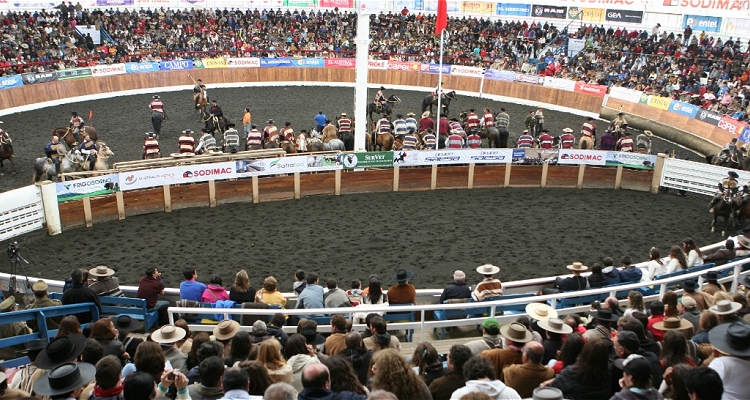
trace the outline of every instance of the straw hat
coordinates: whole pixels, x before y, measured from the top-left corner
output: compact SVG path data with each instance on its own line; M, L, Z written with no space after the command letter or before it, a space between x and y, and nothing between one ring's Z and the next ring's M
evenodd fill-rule
M185 337L186 333L185 329L171 325L165 325L160 328L151 334L151 340L160 344L166 344L173 343L177 342L181 340Z
M422 118L426 118L430 117L430 112L428 111L424 111L426 112L423 112L421 116Z
M524 400L564 400L562 391L560 389L551 387L539 387L534 389L532 397L522 399Z
M584 271L588 270L588 266L583 265L581 262L574 262L570 265L567 265L567 269L574 271Z
M101 277L105 277L112 276L116 273L113 269L106 267L108 266L99 265L101 266L96 266L96 267L89 270L89 275L94 276Z
M673 330L683 330L694 327L690 321L677 317L670 317L658 322L654 323L652 328L664 331Z
M567 127L563 129L563 132L570 133L574 131L570 128L567 128Z
M564 323L561 319L557 318L550 318L546 320L541 320L537 322L538 326L546 331L555 333L564 334L569 334L573 332L573 328Z
M715 304L708 309L715 314L720 315L724 315L731 314L735 313L742 307L740 303L734 302L727 300L720 300Z
M477 272L483 275L492 275L498 273L500 270L500 268L491 264L485 264L476 268Z
M227 340L233 338L240 330L240 325L237 321L231 320L223 320L213 329L213 334L216 340Z
M526 313L528 313L531 318L541 321L545 321L551 318L557 318L557 312L548 305L543 303L529 303L525 308Z
M515 342L524 343L531 341L533 337L532 333L522 324L517 322L513 322L500 328L500 334L505 338L511 340Z

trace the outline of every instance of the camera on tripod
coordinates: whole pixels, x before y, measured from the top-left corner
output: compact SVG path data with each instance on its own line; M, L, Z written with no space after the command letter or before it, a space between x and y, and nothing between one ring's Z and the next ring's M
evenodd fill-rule
M17 258L19 254L21 247L18 243L19 242L12 242L14 243L10 243L8 247L7 252L9 258Z

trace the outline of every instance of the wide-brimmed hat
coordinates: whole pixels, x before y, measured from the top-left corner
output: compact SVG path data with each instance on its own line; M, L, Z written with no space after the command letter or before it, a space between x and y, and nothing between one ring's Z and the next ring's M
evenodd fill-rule
M677 317L670 317L658 322L653 324L653 328L664 331L671 330L683 330L694 327L690 321Z
M231 320L223 320L214 328L213 333L214 337L218 340L227 340L233 338L240 330L240 325L237 321Z
M533 390L532 397L525 398L522 400L565 400L563 397L563 393L560 389L551 387L538 387Z
M734 322L730 324L721 324L713 328L709 332L709 341L713 347L722 352L730 355L739 356L750 356L750 325L739 322Z
M93 268L89 270L89 275L94 276L101 277L105 277L112 276L116 273L115 272L114 270L103 265L101 265Z
M325 343L326 339L315 331L313 330L305 330L300 333L306 338L307 344L312 345L319 345Z
M526 313L528 313L531 318L538 320L547 320L550 318L557 318L557 312L548 305L543 303L529 303L525 308Z
M517 322L513 322L500 328L500 335L507 339L511 340L515 342L524 343L531 341L533 337L532 333L522 324Z
M727 300L720 300L708 309L715 314L720 315L724 315L736 313L742 306L740 303Z
M428 111L426 111L422 113L421 118L428 118L430 116L430 112Z
M411 112L410 112L405 115L409 116L415 116L415 113Z
M707 273L702 275L703 278L707 280L717 280L719 277L717 272L715 271L708 271Z
M347 115L344 111L343 113L342 111L341 116L347 116Z
M86 343L86 337L81 334L70 334L55 338L40 352L35 361L35 365L42 369L51 369L59 365L75 360L84 350Z
M537 322L538 326L546 331L555 333L564 334L569 334L573 332L573 328L564 323L561 319L557 318L550 318L546 320L541 320Z
M730 171L729 170L728 175L736 179L740 177L739 176L735 171Z
M186 335L185 329L171 325L165 325L154 331L151 335L151 340L161 344L165 344L174 343L183 339Z
M27 342L25 349L17 351L16 352L17 355L25 355L31 353L38 352L46 348L48 341L47 339L34 339ZM1 378L0 382L2 382Z
M494 265L490 264L485 264L476 268L477 272L483 275L492 275L498 273L500 270L500 268Z
M591 312L590 315L596 319L604 321L616 322L619 318L619 316L612 313L612 311L608 309L599 309L601 310Z
M562 129L564 133L565 132L570 133L574 131L570 128L565 127L567 128Z
M33 390L36 394L44 396L54 396L69 393L89 383L94 377L96 373L96 369L94 365L82 362L77 363L67 362L54 368L50 371L42 375L33 385Z
M405 282L413 277L413 273L410 271L404 269L400 269L392 276L392 280L398 283L402 283Z
M644 134L648 136L653 136L653 132L650 130L644 130Z
M6 312L11 311L14 306L16 305L16 301L15 297L11 295L6 298L1 302L0 303L0 312Z
M588 266L583 265L581 262L573 262L573 263L569 265L568 264L566 268L573 271L584 271L588 270Z
M45 281L41 280L36 281L32 286L32 291L37 292L43 292L48 290L48 285Z
M113 317L113 324L115 328L119 331L124 332L128 332L140 329L141 325L140 321L133 318L128 315L120 315Z
M686 290L687 288L689 292L695 291L698 287L697 283L693 280L692 279L688 279L683 282L683 286Z

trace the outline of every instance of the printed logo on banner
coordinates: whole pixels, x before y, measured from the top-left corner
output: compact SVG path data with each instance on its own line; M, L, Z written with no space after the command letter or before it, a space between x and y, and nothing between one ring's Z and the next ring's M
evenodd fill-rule
M649 96L648 103L647 103L649 106L664 110L668 110L671 102L671 98L656 96L651 95L653 96Z
M606 161L605 166L615 167L621 165L628 168L643 169L654 169L656 163L657 157L656 155L652 155L629 152L614 152L610 151L606 153Z
M606 151L580 150L567 149L560 149L559 152L558 164L576 164L597 165L601 166L605 165L607 153Z
M416 72L420 71L421 63L412 62L387 61L387 69L390 70L407 71Z
M260 67L292 67L292 58L260 58Z
M18 8L33 9L47 9L56 7L54 2L36 1L38 2L28 1L22 2L13 2L14 7Z
M70 181L56 183L56 190L58 202L80 199L80 198L107 194L119 191L119 176L116 174L110 174L91 178L87 178Z
M739 136L739 140L743 142L743 143L747 143L750 142L750 127L744 127Z
M418 158L419 152L417 151L393 151L393 166L399 165L397 166L405 165L403 166L410 165L419 165L419 156Z
M0 89L4 89L22 86L23 82L21 75L13 75L0 78Z
M574 91L577 82L569 80L560 78L556 78L547 76L548 77L544 77L543 86L561 90L570 91Z
M227 67L232 68L245 68L260 67L260 58L231 58L227 60Z
M687 103L681 102L673 99L668 110L689 117L694 118L699 111L700 107Z
M195 167L196 169L189 170L185 170L182 175L182 179L192 180L195 178L206 177L217 178L219 179L226 178L226 174L230 176L234 174L234 169L230 166L226 166L208 167Z
M489 15L493 14L494 7L493 3L487 3L476 1L463 1L462 4L463 14L485 14Z
M226 68L227 66L227 59L223 57L217 57L215 58L204 58L201 60L203 64L204 68Z
M368 60L368 67L369 69L380 70L387 70L389 62L386 60Z
M96 5L99 6L129 6L134 4L134 0L96 0Z
M581 93L589 94L601 97L606 96L608 87L604 85L591 84L579 81L576 81L574 88L574 92Z
M259 175L266 170L266 165L265 160L237 160L236 163L235 168L238 175L244 174L255 175Z
M607 9L605 15L605 20L608 21L640 24L643 20L643 11L616 10L618 9Z
M159 63L160 69L163 70L182 70L193 69L193 60L174 60L172 61L163 61Z
M127 173L121 173L119 179L122 191L161 186L165 184L172 184L179 178L173 168L161 168L161 169L141 171L135 171Z
M319 6L327 8L336 8L334 7L343 8L354 8L354 0L319 0Z
M716 17L696 15L685 15L683 22L683 30L689 25L693 28L691 29L709 32L718 32L721 27L721 17Z
M22 79L24 84L29 84L42 83L54 81L58 80L56 72L50 72L28 73L21 74Z
M424 73L439 73L441 69L440 64L426 63L422 63L420 66L420 71ZM445 74L450 74L451 70L451 65L446 65L444 64L442 68L442 73Z
M525 16L529 16L531 13L531 4L515 4L497 3L496 12L497 15Z
M113 64L109 65L99 65L91 67L92 75L97 76L104 76L120 74L124 74L127 72L124 64Z
M141 73L158 71L160 70L160 66L158 62L147 62L137 63L131 62L133 63L125 63L125 68L127 73Z
M722 115L702 108L697 111L695 118L706 123L710 124L714 126L718 126L718 124L722 117Z
M532 5L532 15L539 18L546 18L565 19L566 17L567 7L554 6Z
M452 65L451 67L450 74L455 75L464 76L481 77L484 72L483 68Z
M518 73L514 73L514 80L520 82L524 83L539 84L543 84L544 80L544 76L530 75Z
M356 59L352 58L326 58L323 65L327 68L356 68Z
M392 167L394 164L394 152L369 152L365 153L354 153L344 154L339 157L339 161L344 167L349 169L354 168L377 168Z
M506 163L511 162L513 153L512 149L477 150L472 149L470 150L464 150L469 153L469 160L474 163Z
M717 126L721 129L730 133L734 135L739 136L742 131L747 125L728 116L723 116L718 122Z
M292 65L296 67L316 68L320 68L324 67L325 63L324 59L320 58L304 58L300 59L292 59Z

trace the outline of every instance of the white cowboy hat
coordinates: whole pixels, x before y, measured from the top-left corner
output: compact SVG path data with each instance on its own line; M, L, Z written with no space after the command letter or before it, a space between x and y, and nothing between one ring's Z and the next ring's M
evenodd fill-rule
M165 325L160 328L151 334L151 339L155 342L162 344L166 344L173 343L177 342L183 339L186 335L185 329L171 325Z
M720 300L715 304L708 309L715 314L719 315L723 315L732 314L738 311L742 306L740 303L727 300Z
M240 325L237 321L231 320L223 320L214 328L213 333L216 340L227 340L233 338L240 330Z
M476 268L476 271L481 274L486 275L492 275L498 273L500 270L500 268L496 266L489 264L485 264Z
M532 333L522 324L517 322L513 322L500 328L500 335L505 338L519 343L525 343L531 341L533 337Z
M570 265L567 265L567 269L574 271L584 271L588 270L588 266L583 265L581 262L574 262Z
M653 136L653 132L649 130L644 130L644 134L648 136Z
M112 269L102 265L93 268L89 270L89 275L100 277L104 277L111 276L115 274L115 271Z
M570 128L565 128L564 127L563 132L570 133L574 131Z
M428 111L426 111L422 113L421 117L424 118L428 118L430 116L430 112Z
M542 320L537 322L538 326L546 331L561 334L568 334L572 333L573 329L568 325L564 323L561 319L557 318L550 318L547 320Z
M525 308L526 313L528 313L531 318L542 321L557 317L557 312L548 305L541 303L529 303Z

